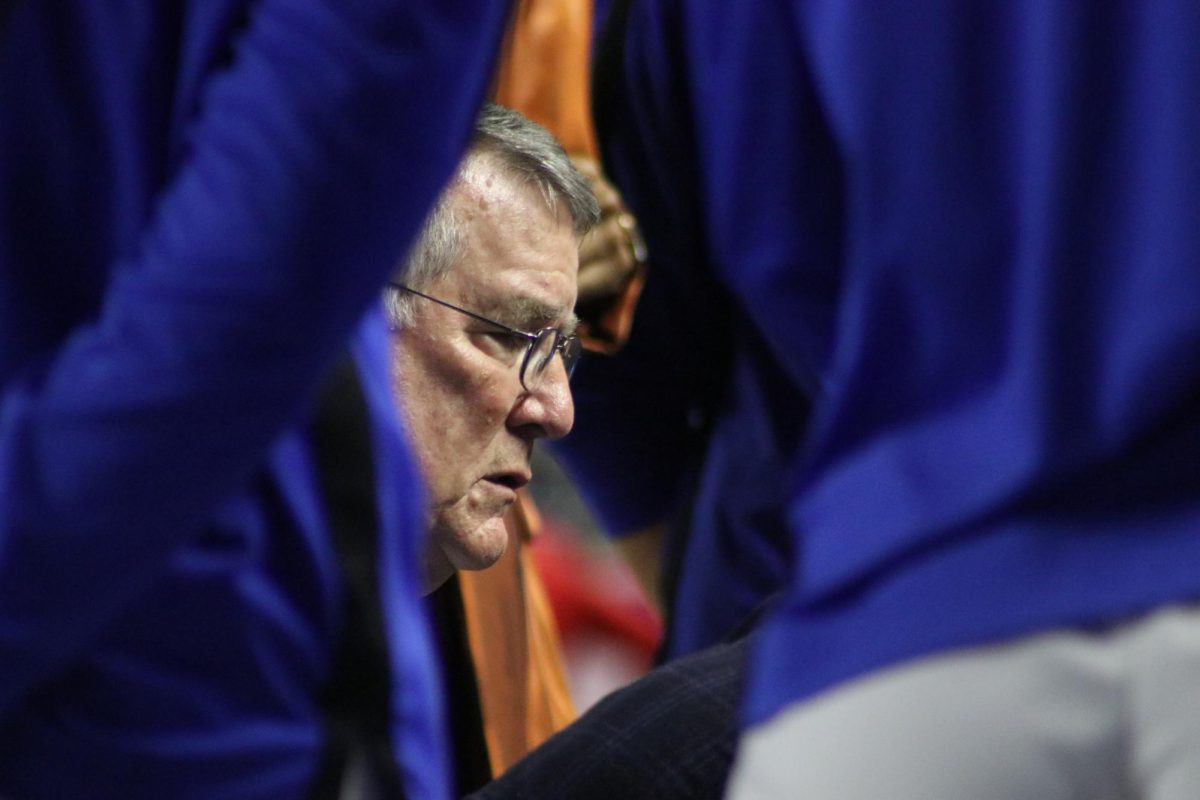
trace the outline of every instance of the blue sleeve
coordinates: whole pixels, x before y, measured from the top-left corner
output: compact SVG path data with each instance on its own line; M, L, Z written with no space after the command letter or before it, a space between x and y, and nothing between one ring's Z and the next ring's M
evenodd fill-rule
M0 408L0 711L84 646L120 608L161 577L178 543L201 526L216 504L245 482L279 434L300 420L314 388L377 292L462 152L486 83L506 9L504 1L265 0L254 5L225 65L202 82L196 98L172 98L199 108L181 145L184 153L166 186L153 187L152 212L129 255L111 266L98 308L55 348L6 367ZM41 26L77 27L97 22L90 3L25 4L9 19L12 40ZM105 69L74 48L59 54L63 70ZM10 303L22 265L7 265L3 299ZM108 15L113 30L93 32L98 44L131 19ZM125 108L101 109L117 133ZM62 147L93 147L65 136Z

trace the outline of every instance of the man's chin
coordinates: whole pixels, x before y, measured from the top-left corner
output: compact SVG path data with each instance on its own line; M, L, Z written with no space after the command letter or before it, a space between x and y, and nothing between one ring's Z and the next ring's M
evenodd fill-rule
M450 554L452 562L458 570L481 570L493 566L506 552L509 534L503 516L495 516L485 521L467 534L455 538L454 548Z
M482 570L492 566L503 556L508 544L508 532L503 515L497 515L472 524L462 524L462 520L444 519L435 524L430 545L431 552L427 554L426 565L427 584L431 581L444 582L456 570Z

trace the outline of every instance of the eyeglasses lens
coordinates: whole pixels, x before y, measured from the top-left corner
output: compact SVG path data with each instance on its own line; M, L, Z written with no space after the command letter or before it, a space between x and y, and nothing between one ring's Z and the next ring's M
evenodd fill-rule
M532 344L524 364L522 383L528 391L535 391L541 384L545 373L553 359L556 352L561 352L566 373L570 377L581 352L581 346L576 336L565 337L555 328L546 328L538 332L536 340Z

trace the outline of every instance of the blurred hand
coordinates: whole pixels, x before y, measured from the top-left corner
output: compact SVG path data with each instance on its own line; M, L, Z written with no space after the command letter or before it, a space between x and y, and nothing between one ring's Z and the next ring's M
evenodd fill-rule
M576 156L571 159L583 175L588 179L600 205L601 221L583 240L580 249L580 266L578 280L578 304L581 318L586 320L594 314L603 313L605 306L617 297L645 261L645 247L635 219L625 206L619 193L614 186L603 177L597 164L587 157Z

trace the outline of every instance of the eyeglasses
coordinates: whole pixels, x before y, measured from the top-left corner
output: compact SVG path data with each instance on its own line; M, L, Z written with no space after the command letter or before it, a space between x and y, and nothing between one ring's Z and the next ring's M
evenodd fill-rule
M567 376L571 376L582 352L582 346L577 336L563 333L560 329L552 327L543 328L533 333L516 329L398 283L388 282L391 287L430 301L497 328L514 337L526 340L526 347L519 371L520 382L526 391L533 392L540 387L547 369L556 353L561 355Z

